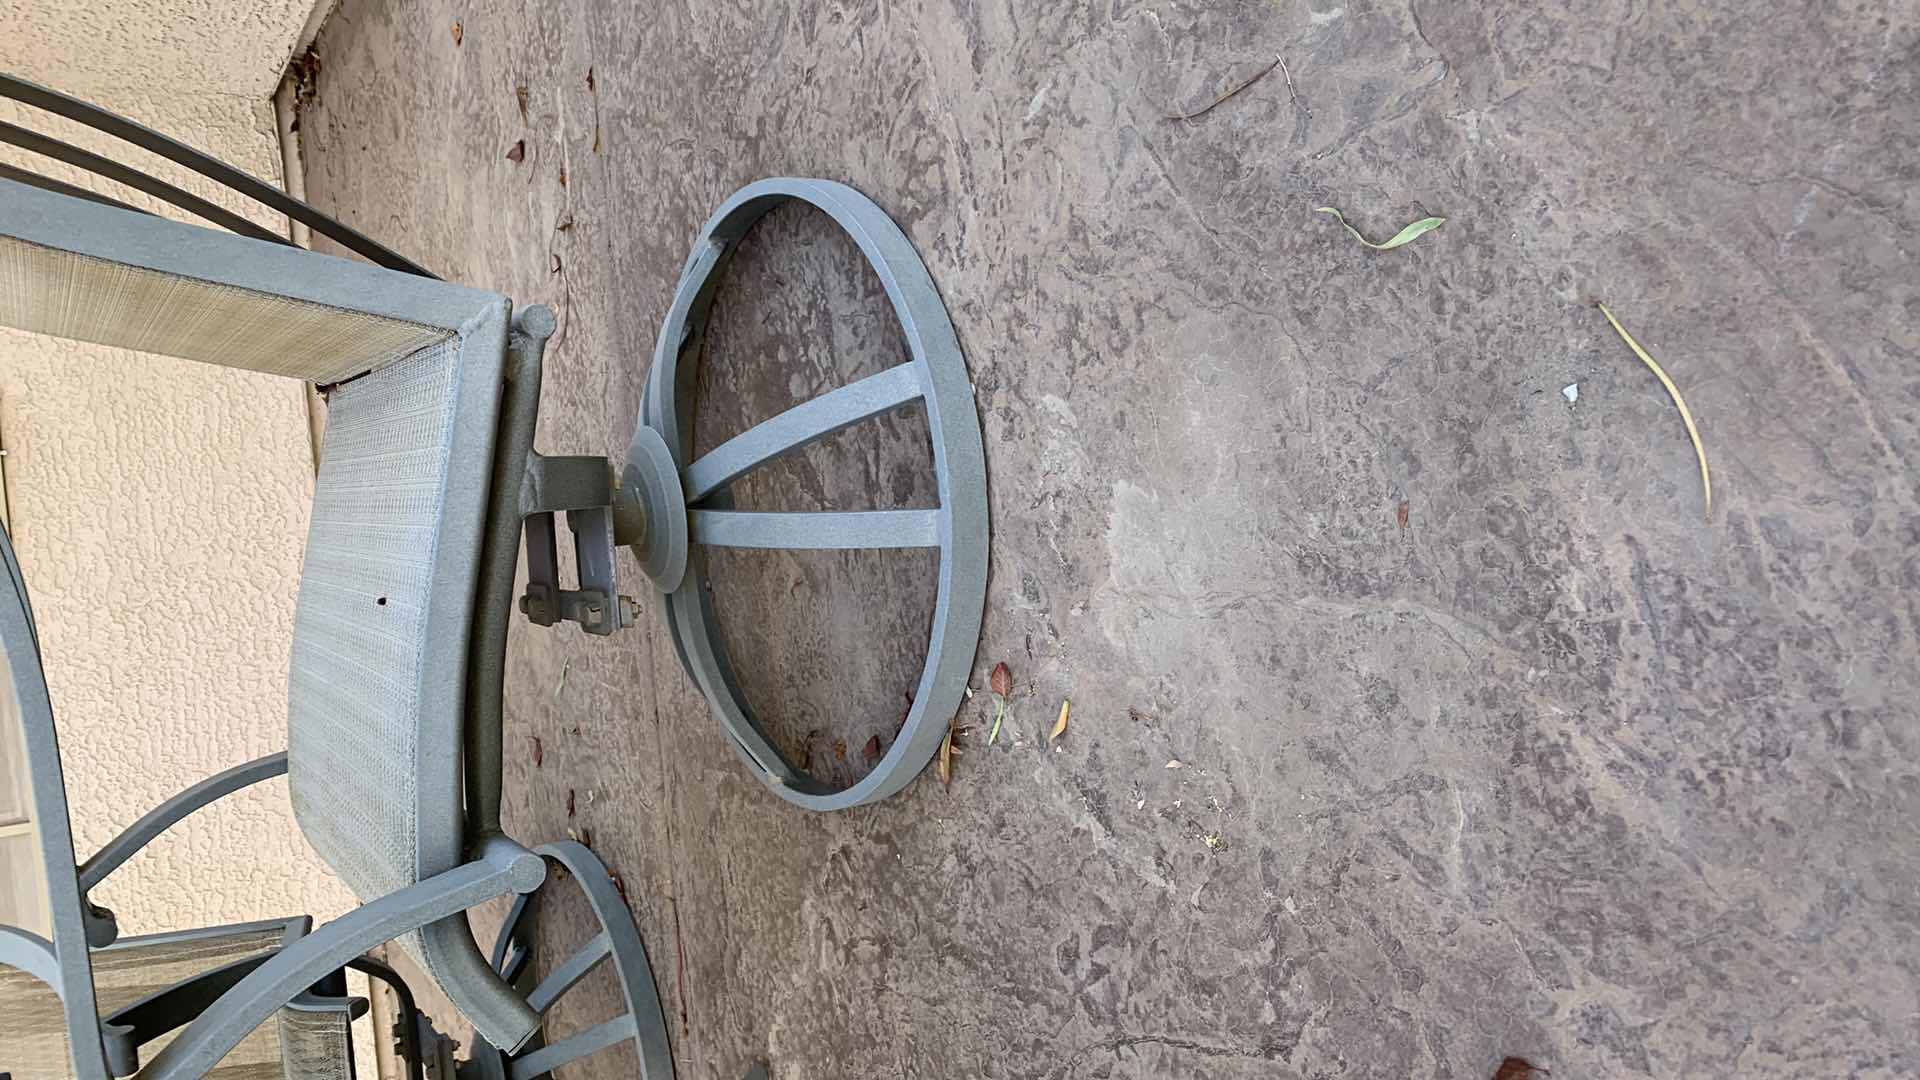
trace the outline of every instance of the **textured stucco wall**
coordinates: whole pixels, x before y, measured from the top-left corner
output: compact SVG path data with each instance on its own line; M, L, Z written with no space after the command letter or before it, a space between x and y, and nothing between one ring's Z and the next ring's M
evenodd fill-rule
M102 104L117 94L122 100L112 105L152 125L182 118L194 97L231 99L224 111L251 109L271 99L300 32L315 4L310 0L27 0L0 8L0 59L10 71ZM258 148L234 147L236 158ZM224 156L229 147L210 148Z
M59 722L78 844L84 856L155 803L208 773L284 747L286 675L294 596L313 480L304 399L296 382L0 330L0 432L4 432L16 544L33 593ZM0 67L113 108L277 183L281 172L269 101L309 10L308 0L166 2L33 0L0 8ZM190 820L125 867L98 894L130 932L303 912L327 918L351 906L351 898L314 858L292 824L283 780L223 802ZM122 148L114 152L206 197L245 209L214 185ZM103 150L112 144L36 118L37 125ZM11 153L8 159L82 182L38 159ZM0 116L15 120L27 111L0 108Z

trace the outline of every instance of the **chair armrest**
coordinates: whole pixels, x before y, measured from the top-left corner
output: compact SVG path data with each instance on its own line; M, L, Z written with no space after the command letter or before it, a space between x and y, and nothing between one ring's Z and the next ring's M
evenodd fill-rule
M54 948L50 942L30 932L8 925L0 925L0 965L15 968L38 980L57 993L63 985Z
M82 894L89 892L142 848L170 827L199 809L227 795L264 780L286 774L287 754L283 751L232 768L201 781L162 803L124 830L78 868Z
M287 773L287 754L283 751L223 771L188 788L164 802L133 823L78 868L79 889L86 906L84 911L89 946L99 948L111 944L117 936L117 925L111 911L91 904L87 894L141 849L179 821L220 798L264 780Z
M482 843L476 860L401 889L351 911L280 950L230 989L151 1059L141 1074L144 1080L199 1080L252 1030L320 978L395 937L503 895L534 891L547 873L542 858L502 838ZM529 1034L538 1029L539 1016L523 1005Z

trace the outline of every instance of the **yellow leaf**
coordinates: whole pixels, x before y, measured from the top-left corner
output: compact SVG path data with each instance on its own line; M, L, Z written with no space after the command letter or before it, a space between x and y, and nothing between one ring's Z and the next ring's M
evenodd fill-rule
M1318 207L1315 212L1330 214L1338 220L1347 231L1368 248L1385 251L1405 245L1420 236L1441 226L1448 219L1441 217L1427 217L1409 224L1384 243L1373 243L1347 222L1339 210L1332 207Z
M1070 701L1063 700L1058 718L1049 735L1049 741L1056 740L1063 736L1067 729L1069 720Z
M1712 495L1710 473L1701 438L1689 409L1676 385L1658 363L1645 351L1612 314L1603 302L1597 305L1614 329L1636 355L1658 378L1677 407L1696 453L1703 486L1706 516L1711 519Z
M950 785L952 774L952 732L950 728L943 739L939 752L938 765L938 772L943 785Z

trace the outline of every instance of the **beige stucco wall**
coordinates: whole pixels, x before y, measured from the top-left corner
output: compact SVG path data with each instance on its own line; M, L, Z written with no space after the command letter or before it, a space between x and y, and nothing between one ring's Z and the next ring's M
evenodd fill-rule
M294 595L313 480L303 390L290 381L0 330L0 417L16 546L33 594L60 731L78 844L84 856L159 800L212 772L283 747L287 663ZM28 0L0 6L0 68L120 111L277 183L282 173L270 99L310 11L311 0ZM292 824L283 780L228 800L190 820L122 870L99 893L129 933L305 912L325 919L350 907L351 897L315 860ZM115 150L204 196L240 209L246 204L170 165ZM7 159L81 182L38 158L8 153ZM104 152L114 144L36 119ZM27 110L0 108L0 116L18 121Z

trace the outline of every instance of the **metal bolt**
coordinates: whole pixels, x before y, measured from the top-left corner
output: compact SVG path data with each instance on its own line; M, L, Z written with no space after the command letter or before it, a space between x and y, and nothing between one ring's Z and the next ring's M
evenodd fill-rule
M637 624L639 617L639 607L633 597L623 594L619 598L620 625L627 626Z

